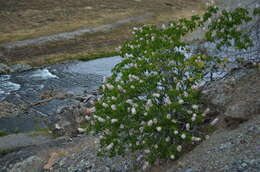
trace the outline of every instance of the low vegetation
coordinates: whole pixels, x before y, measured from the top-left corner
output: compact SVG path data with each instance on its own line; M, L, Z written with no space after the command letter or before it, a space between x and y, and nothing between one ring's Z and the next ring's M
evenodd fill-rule
M47 136L53 136L53 134L51 130L47 128L40 128L42 129L38 129L33 131L29 133L31 136L36 136L40 135Z
M8 133L6 131L0 130L0 137L8 135Z

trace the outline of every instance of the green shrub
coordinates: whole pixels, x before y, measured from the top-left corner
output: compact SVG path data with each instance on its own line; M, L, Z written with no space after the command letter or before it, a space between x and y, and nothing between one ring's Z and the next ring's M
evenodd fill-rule
M91 124L89 130L99 134L101 147L100 154L113 156L124 154L129 151L135 151L140 150L144 152L146 160L151 163L158 159L163 159L167 158L174 159L178 158L182 153L186 146L192 143L200 142L204 137L200 131L205 116L209 111L209 109L203 110L201 107L200 94L197 88L209 70L214 66L224 63L220 58L207 56L203 54L192 54L185 43L182 38L199 27L206 27L207 32L205 36L208 41L214 41L218 44L218 48L232 45L232 40L235 40L233 45L237 48L246 48L251 45L250 39L245 35L240 39L242 31L236 30L236 26L252 20L247 10L241 8L231 12L226 11L218 12L218 8L214 7L209 7L203 16L192 16L191 19L181 19L176 22L170 22L167 26L163 26L160 29L155 26L145 26L141 28L134 28L134 36L133 40L127 42L121 47L120 54L124 60L113 69L113 74L102 86L103 94L95 105L95 112L92 118L89 119ZM234 16L227 21L225 19L230 16ZM225 30L220 30L219 26Z
M5 136L8 134L6 131L0 130L0 137Z

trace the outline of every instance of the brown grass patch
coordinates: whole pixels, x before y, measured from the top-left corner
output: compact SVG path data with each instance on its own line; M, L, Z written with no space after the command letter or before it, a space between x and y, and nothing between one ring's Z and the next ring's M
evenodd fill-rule
M134 0L125 1L119 0L87 0L89 1L81 0L40 0L42 1L28 0L24 1L16 0L8 1L4 0L0 0L0 35L1 33L0 42L5 42L22 40L46 35L75 30L84 27L91 27L111 23L130 16L135 16L150 12L154 13L156 17L156 20L150 22L155 23L169 21L185 11L192 11L186 8L191 8L196 9L200 8L200 0L163 0L165 1L157 0L142 0L138 2Z
M182 17L188 17L196 13L201 13L204 7L203 0L141 0L140 2L133 0L126 1L118 0L54 0L28 0L24 1L16 0L8 1L4 0L0 0L0 43L16 41L63 32L71 31L86 27L93 27L111 23L126 18L136 16L140 16L147 13L152 13L153 16L142 24L161 24ZM141 24L131 23L116 28L109 32L100 32L92 34L86 34L70 40L62 41L51 41L43 45L33 45L12 49L11 51L3 50L2 53L6 58L8 63L28 63L34 65L39 65L58 62L70 59L78 59L83 57L86 59L91 59L95 56L101 56L113 52L115 47L120 45L126 40L131 39L131 28Z

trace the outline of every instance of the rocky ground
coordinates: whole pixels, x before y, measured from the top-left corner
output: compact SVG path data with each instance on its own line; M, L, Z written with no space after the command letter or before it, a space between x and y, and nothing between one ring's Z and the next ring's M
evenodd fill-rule
M260 110L259 92L260 84L260 68L253 65L248 65L242 68L235 69L224 78L211 83L207 85L203 88L203 98L211 108L211 114L210 119L219 118L218 122L216 126L216 131L212 133L209 139L204 141L192 151L185 155L177 161L164 163L151 168L149 171L178 171L182 172L205 171L246 171L250 172L259 171L260 167L259 151L260 147L259 137L260 131L260 120L259 116ZM21 134L5 136L0 139L0 146L7 151L2 151L0 159L1 171L5 172L14 171L47 171L62 172L66 171L71 172L100 171L138 171L138 164L140 165L141 161L137 162L129 156L125 157L103 158L96 156L97 145L94 141L98 140L94 137L83 134L79 127L80 118L84 119L84 115L88 115L90 104L84 102L84 112L81 114L77 112L80 109L77 107L61 110L60 120L57 122L52 131L57 133L57 135L64 135L61 137L54 137L51 135L37 135ZM9 145L8 142L13 141L18 138L19 145L14 143ZM81 97L78 101L87 101L89 100ZM92 97L96 97L94 92ZM72 113L74 119L71 120Z

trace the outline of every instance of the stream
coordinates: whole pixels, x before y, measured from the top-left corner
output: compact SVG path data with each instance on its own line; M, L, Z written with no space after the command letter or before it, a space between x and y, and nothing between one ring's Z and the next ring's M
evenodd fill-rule
M0 105L8 102L9 107L2 107L9 115L5 117L5 112L0 112L0 129L9 132L26 132L41 128L47 128L47 123L55 118L55 114L62 108L80 103L72 98L66 98L69 97L87 95L87 92L97 89L103 83L103 77L107 77L111 75L111 71L114 66L122 60L118 55L114 57L104 58L84 62L80 61L71 61L52 65L19 73L14 73L10 75L0 75ZM55 98L45 103L37 104L39 102L50 97L58 96L65 98ZM14 107L16 108L9 108Z
M21 92L21 90L35 90L39 91L48 88L56 89L61 88L69 90L74 90L76 93L80 86L81 87L90 89L100 86L91 84L93 83L100 82L100 78L104 77L108 77L111 73L112 68L121 61L121 57L115 56L117 57L103 58L99 59L85 62L73 62L57 64L49 66L44 68L38 69L16 74L8 75L0 75L0 101L2 101L11 93L13 94ZM76 89L75 81L78 80L79 84ZM81 80L85 75L86 79Z

